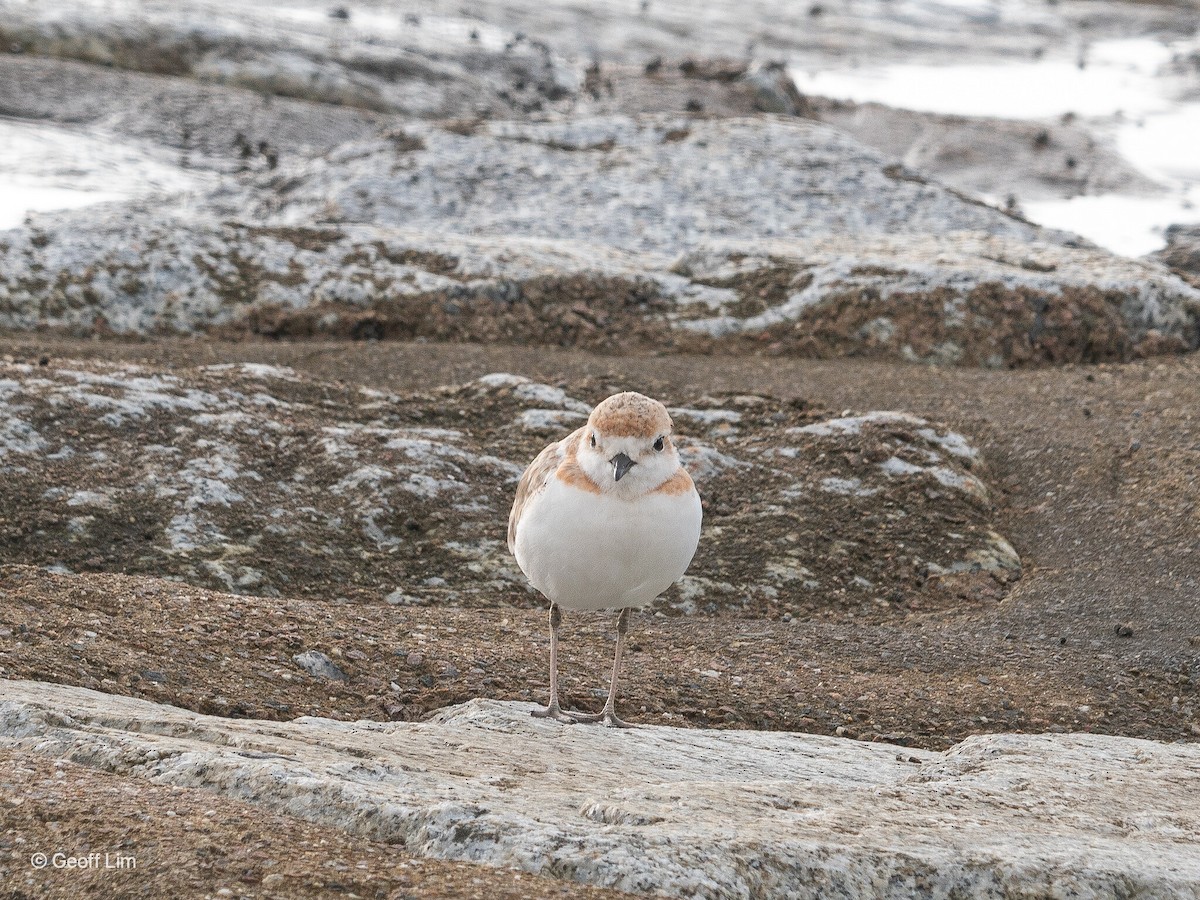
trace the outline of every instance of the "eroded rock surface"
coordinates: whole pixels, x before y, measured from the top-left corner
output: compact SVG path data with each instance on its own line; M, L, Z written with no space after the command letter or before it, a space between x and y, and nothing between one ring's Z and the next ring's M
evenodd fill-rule
M1153 194L1165 190L1074 121L1054 120L1015 121L981 116L946 115L893 108L881 104L814 100L813 115L903 163L907 168L930 175L943 183L976 196L989 196L1002 203L1011 196L1029 200L1104 193Z
M350 17L331 16L325 3L267 7L219 2L180 7L152 2L109 8L99 15L89 4L34 5L6 2L1 7L0 37L11 50L250 88L261 92L379 111L418 115L493 114L542 108L543 104L566 97L577 88L577 76L546 45L459 15L422 17L423 8L415 3L406 13L388 5Z
M609 389L585 386L588 403L559 388L503 373L425 394L397 395L312 381L280 367L223 365L170 373L129 366L80 365L76 368L10 364L0 367L0 470L6 482L0 513L9 559L74 571L99 570L178 575L196 584L255 594L384 596L396 604L538 603L508 553L504 534L512 495L523 468L544 445L576 428ZM682 453L707 503L705 533L689 576L659 603L662 612L776 615L834 604L876 603L882 610L920 591L997 595L1021 571L1018 556L992 525L995 500L978 449L945 426L893 411L839 417L762 396L671 398Z
M646 894L707 897L965 895L996 898L1048 894L1086 898L1200 896L1200 855L1192 836L1200 829L1200 747L1091 735L980 735L941 753L796 734L643 727L623 732L530 719L530 705L479 700L445 710L426 723L338 722L307 717L290 723L219 719L141 701L39 682L1 681L0 744L68 760L133 778L210 790L375 839L398 842L419 855L480 861Z
M108 144L143 141L167 151L182 170L213 169L228 173L265 170L281 159L324 153L347 141L370 139L379 133L379 115L360 109L262 94L251 89L85 64L70 60L29 55L0 56L0 115L16 120L93 131Z
M0 60L0 112L128 147L131 158L178 161L179 189L125 186L130 200L67 214L38 215L0 237L0 327L143 334L208 331L293 336L429 338L630 348L875 356L985 366L1115 360L1200 347L1200 288L1156 261L1118 258L1069 235L1043 229L928 180L914 165L971 190L1004 194L1028 183L1067 193L1148 185L1097 142L1067 125L975 124L867 106L848 108L799 96L783 65L859 53L878 59L899 53L945 59L968 41L980 55L1028 57L1076 30L1098 35L1175 27L1129 5L1062 9L1003 2L987 10L816 3L801 17L770 0L733 10L722 4L650 3L633 14L620 4L492 2L468 14L450 4L294 3L264 8L211 0L186 9L147 0L106 8L65 0L51 4L0 2L0 41L23 57ZM825 115L878 149L804 118Z
M1167 229L1168 246L1157 254L1162 261L1185 277L1193 284L1200 284L1200 225L1174 225Z
M7 0L0 7L5 25L2 34L9 48L150 71L245 83L281 93L293 92L367 106L391 102L410 110L429 97L461 101L473 78L488 77L479 104L502 92L507 103L532 89L517 78L539 68L517 68L526 59L546 69L565 62L573 73L596 61L644 65L655 57L685 54L728 62L785 57L812 59L849 56L942 58L960 55L965 47L989 55L1027 58L1085 28L1090 35L1105 35L1139 27L1182 28L1176 18L1128 4L1107 2L1053 7L1008 0L983 7L936 4L893 5L832 0L799 9L779 0L753 0L734 7L719 0L657 0L633 8L622 2L491 0L473 5L468 12L451 0L360 0L340 6L307 0L260 8L227 0L197 0L184 9L160 0L140 0L102 9L78 0L36 5Z
M380 140L345 144L329 154L221 185L183 215L162 211L162 199L41 217L28 228L0 234L0 325L143 333L186 332L220 326L242 333L519 341L625 349L631 346L834 355L860 354L989 366L1128 358L1135 353L1190 349L1200 344L1200 291L1155 262L1124 259L1004 214L923 179L824 125L772 118L701 121L659 116L636 119L605 117L554 124L497 122L466 129L412 123Z

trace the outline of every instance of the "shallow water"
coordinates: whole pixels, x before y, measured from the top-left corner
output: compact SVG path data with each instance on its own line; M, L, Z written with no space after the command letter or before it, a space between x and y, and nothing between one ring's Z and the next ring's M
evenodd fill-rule
M1030 201L1022 204L1021 209L1026 218L1048 227L1066 230L1086 237L1103 247L1128 256L1139 256L1159 250L1165 244L1164 229L1168 224L1200 221L1200 188L1192 188L1189 192L1163 197L1141 197L1113 194L1093 196L1080 196L1064 200Z
M30 212L72 209L99 203L162 193L174 193L195 188L205 178L201 173L185 171L164 155L124 142L69 128L0 117L0 230L20 226Z
M900 108L946 114L1023 119L1045 118L1070 113L1081 116L1137 116L1170 110L1173 106L1158 72L1175 56L1200 47L1196 40L1165 45L1148 37L1100 42L1071 54L1042 56L1039 60L967 63L946 65L911 63L814 70L793 66L791 73L800 91L859 102L876 102Z
M1151 38L1111 40L1046 53L1039 59L933 65L910 62L874 65L840 62L823 69L793 67L792 74L802 92L940 113L1044 120L1070 113L1163 187L1155 196L1105 195L1059 199L1017 198L1026 215L1041 224L1073 230L1118 253L1139 255L1162 246L1165 225L1200 219L1200 102L1179 100L1190 86L1193 98L1200 96L1200 79L1193 69L1190 85L1171 71L1171 62L1200 52L1200 35L1167 43ZM18 226L30 211L65 209L156 193L186 190L197 184L195 173L181 168L166 152L67 128L0 118L0 229ZM434 4L417 19L380 4L354 4L348 21L330 19L331 4L286 0L248 12L225 2L211 3L212 14L231 27L257 25L347 39L436 46L451 43L498 51L510 37L509 32ZM1046 14L1035 5L984 0L890 0L888 16L923 29L942 17L969 22L1012 21ZM142 7L124 0L75 0L74 6L90 7L111 18ZM161 13L169 4L150 4Z
M1200 221L1200 102L1179 99L1190 89L1195 92L1196 76L1189 83L1172 71L1170 63L1200 52L1200 36L1166 43L1150 38L1110 40L1035 60L941 65L911 63L814 70L794 66L790 72L801 92L861 102L876 102L899 108L943 114L1033 120L1072 115L1102 141L1112 145L1135 167L1163 186L1157 196L1105 195L1021 202L1021 207L1031 220L1052 227L1069 229L1117 253L1136 256L1162 247L1166 225Z

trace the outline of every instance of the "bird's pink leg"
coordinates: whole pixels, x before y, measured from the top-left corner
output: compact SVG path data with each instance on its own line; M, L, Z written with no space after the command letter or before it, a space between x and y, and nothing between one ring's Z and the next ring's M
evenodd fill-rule
M558 693L557 653L558 633L562 618L560 608L553 601L550 608L550 627L551 631L550 654L550 696L548 708L531 711L531 716L539 718L551 718L564 723L574 723L576 719L562 710L559 704Z

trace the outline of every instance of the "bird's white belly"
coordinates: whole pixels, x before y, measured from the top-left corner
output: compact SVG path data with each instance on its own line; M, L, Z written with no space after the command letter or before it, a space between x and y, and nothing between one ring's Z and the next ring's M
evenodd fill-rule
M678 495L652 494L630 501L602 494L592 494L555 480L527 508L517 528L515 547L516 560L536 589L566 609L594 609L646 605L684 574L691 561L699 539L702 513L699 497L694 490Z

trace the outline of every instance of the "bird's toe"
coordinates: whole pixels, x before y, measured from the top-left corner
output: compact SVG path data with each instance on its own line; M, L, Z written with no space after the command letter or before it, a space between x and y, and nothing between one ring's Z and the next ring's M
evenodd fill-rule
M547 718L567 724L573 724L577 721L572 715L564 711L556 704L554 704L544 709L539 709L531 711L531 716L535 718Z

